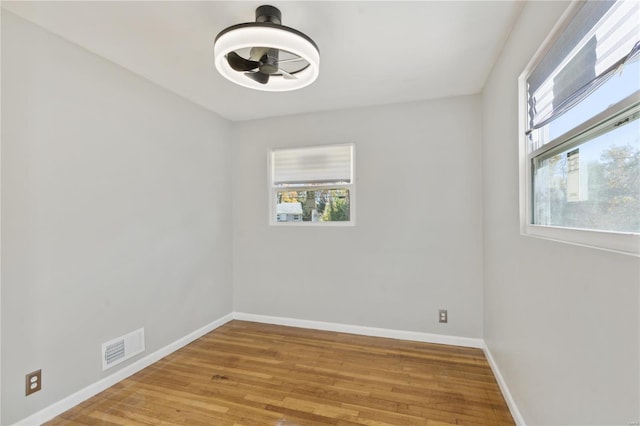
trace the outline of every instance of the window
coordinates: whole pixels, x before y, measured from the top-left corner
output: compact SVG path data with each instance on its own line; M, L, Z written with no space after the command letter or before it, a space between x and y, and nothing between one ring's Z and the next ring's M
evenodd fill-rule
M575 2L552 37L535 57L520 78L521 98L521 226L524 234L638 255L640 248L640 2L632 1Z
M288 149L271 150L269 158L270 182L270 215L272 224L316 224L353 225L355 221L354 152L354 144L341 144Z

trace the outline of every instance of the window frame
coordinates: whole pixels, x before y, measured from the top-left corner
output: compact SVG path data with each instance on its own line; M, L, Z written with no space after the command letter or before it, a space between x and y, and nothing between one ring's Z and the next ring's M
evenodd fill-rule
M638 96L637 92L617 103L609 106L603 111L539 148L530 151L529 142L526 133L528 126L527 78L561 34L578 10L579 2L573 2L562 15L518 78L519 193L520 235L537 238L640 257L640 234L543 225L533 224L533 159L551 151L570 147L573 141L601 126L604 121L620 114L622 110L637 101Z
M304 145L270 148L267 153L268 160L267 164L268 180L267 178L268 190L267 194L269 198L267 205L269 210L268 215L268 224L271 226L290 226L317 227L336 226L340 227L349 226L355 226L356 222L356 150L355 143L337 143L333 144ZM275 185L273 179L274 175L273 170L273 152L280 150L286 150L307 149L326 147L331 146L347 146L351 148L351 178L348 184L341 183L325 185L311 185L279 186ZM330 221L326 222L322 221L318 222L306 221L278 221L275 201L277 197L277 192L282 191L341 189L342 188L349 190L349 221Z

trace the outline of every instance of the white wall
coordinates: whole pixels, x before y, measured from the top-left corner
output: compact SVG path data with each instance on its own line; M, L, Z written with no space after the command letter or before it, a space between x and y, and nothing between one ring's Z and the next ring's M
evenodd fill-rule
M640 421L640 378L639 363L640 307L639 303L640 263L638 258L523 236L519 234L518 209L518 117L517 78L564 10L567 3L528 2L484 90L483 103L484 242L483 247L484 337L528 425L624 425Z
M239 123L234 124L233 170L234 186L234 306L235 311L311 320L471 337L481 337L481 208L480 121L479 96L320 113ZM270 148L352 142L356 145L356 190L357 217L355 227L278 227L268 225L267 153ZM437 324L437 308L449 309L449 324Z
M145 326L148 354L232 311L230 125L225 120L113 64L64 41L4 10L2 14L2 415L1 424L10 424L110 374L101 372L100 343ZM43 390L31 396L24 397L24 374L39 368L43 370Z

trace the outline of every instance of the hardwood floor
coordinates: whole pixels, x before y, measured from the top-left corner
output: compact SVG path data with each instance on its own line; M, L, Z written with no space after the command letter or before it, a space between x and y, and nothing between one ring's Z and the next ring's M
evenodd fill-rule
M361 336L239 321L232 321L178 351L50 421L48 425L343 425L514 425L513 420L482 351L476 349Z

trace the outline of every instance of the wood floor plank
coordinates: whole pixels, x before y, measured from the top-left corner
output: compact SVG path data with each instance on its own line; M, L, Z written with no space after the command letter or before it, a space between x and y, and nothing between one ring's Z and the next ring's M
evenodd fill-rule
M48 426L109 425L159 425L164 426L203 425L243 426L264 425L367 425L371 426L406 425L446 426L455 425L514 425L513 420L482 351L477 349L355 335L239 321L232 321L48 422Z

